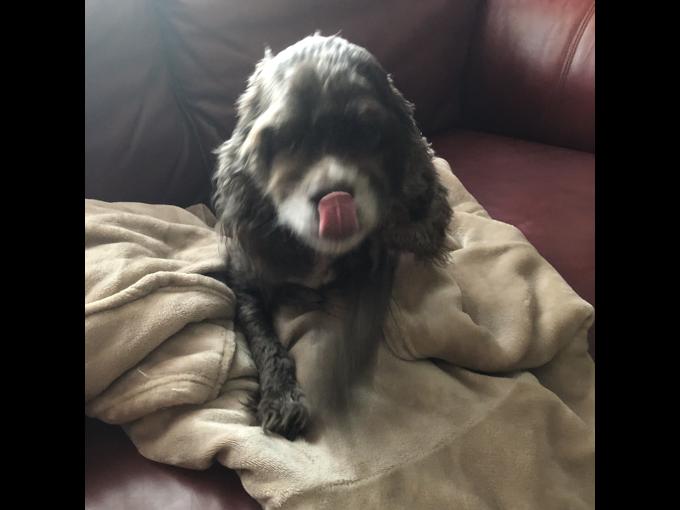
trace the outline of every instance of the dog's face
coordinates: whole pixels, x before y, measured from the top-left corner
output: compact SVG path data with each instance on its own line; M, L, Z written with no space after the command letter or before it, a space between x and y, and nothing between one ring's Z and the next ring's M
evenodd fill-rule
M273 205L279 225L285 227L307 246L320 253L338 255L352 250L368 236L389 224L415 222L429 214L436 190L430 152L413 121L411 107L394 88L388 76L371 54L339 37L324 37L316 35L304 39L274 56L266 55L251 78L248 89L239 101L239 123L232 138L219 149L220 165L216 178L218 202L232 200L225 193L230 173L245 172L260 194ZM408 243L408 233L394 242Z
M279 221L290 229L307 245L322 253L341 254L355 247L380 224L392 198L391 191L398 187L398 173L389 168L389 150L396 142L392 126L398 121L381 99L379 87L367 70L371 60L345 59L329 63L331 55L337 56L338 48L331 45L319 55L306 58L299 56L300 48L293 47L264 63L262 87L268 99L241 147L242 156L256 159L258 163L249 166L256 181L277 209ZM386 84L388 78L376 64L371 71L381 73Z

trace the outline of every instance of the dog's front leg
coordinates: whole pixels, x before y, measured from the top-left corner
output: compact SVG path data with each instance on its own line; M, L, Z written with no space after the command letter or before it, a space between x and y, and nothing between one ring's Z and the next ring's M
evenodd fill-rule
M290 440L295 439L305 428L309 420L309 413L304 402L304 396L296 379L294 361L279 340L274 330L271 316L261 296L255 291L243 291L236 291L237 303L237 320L246 335L259 376L260 394L256 407L256 414L259 422L265 431L278 433Z

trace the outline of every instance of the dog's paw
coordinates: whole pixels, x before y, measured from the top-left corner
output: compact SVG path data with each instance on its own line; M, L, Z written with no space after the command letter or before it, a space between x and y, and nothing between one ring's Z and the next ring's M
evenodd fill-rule
M310 417L309 412L305 404L303 395L299 388L295 388L292 390L281 394L271 395L262 395L257 407L257 417L263 429L267 432L271 432L279 434L289 440L293 440L298 437L308 424Z

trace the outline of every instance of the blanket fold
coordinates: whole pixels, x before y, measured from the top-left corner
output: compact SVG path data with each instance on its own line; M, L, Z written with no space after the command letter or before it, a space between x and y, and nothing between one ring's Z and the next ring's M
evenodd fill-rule
M427 508L493 509L498 508L575 509L594 508L594 364L588 355L586 335L593 319L593 308L576 294L515 227L493 220L466 190L443 159L434 160L455 212L449 230L450 257L442 267L422 263L405 254L400 259L388 315L371 376L356 389L347 415L339 418L326 409L320 376L324 371L324 349L339 333L338 311L345 307L341 296L334 296L323 309L307 310L291 304L277 312L276 330L295 358L299 379L312 405L312 423L305 436L293 442L262 432L244 403L257 389L257 374L244 338L233 326L234 296L228 287L205 275L223 269L225 258L210 210L202 206L186 210L169 206L86 201L86 414L122 426L143 455L157 461L202 470L215 461L238 471L246 490L266 509Z

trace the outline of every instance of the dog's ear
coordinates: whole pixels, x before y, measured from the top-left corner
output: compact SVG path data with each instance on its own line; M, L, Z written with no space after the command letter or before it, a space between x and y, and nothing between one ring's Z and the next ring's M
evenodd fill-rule
M218 158L218 167L213 179L214 185L213 204L222 234L231 237L241 237L244 232L252 232L269 229L274 221L275 215L271 204L263 197L254 181L251 173L243 167L253 162L242 161L236 150L225 150Z
M434 153L416 125L413 114L413 105L406 100L393 84L391 79L387 76L387 85L389 89L389 103L398 120L400 135L395 139L398 146L394 152L395 158L394 163L402 168L402 180L383 229L383 237L387 245L394 250L412 252L418 257L442 262L445 258L447 251L445 244L447 229L453 212L447 198L447 189L440 183L433 161Z
M222 144L215 152L217 156L217 167L213 176L213 204L222 234L232 237L240 230L252 215L253 204L257 202L257 191L252 171L247 167L256 163L257 158L247 154L241 150L247 131L241 124L241 119L231 138Z
M262 214L271 213L263 204L258 205L260 195L254 181L255 177L254 166L261 164L269 145L265 139L268 133L265 121L267 106L263 98L267 91L263 89L263 74L267 72L266 65L271 58L271 50L266 48L264 57L257 65L254 72L249 78L247 87L236 103L237 115L237 123L232 136L214 151L217 156L217 167L213 177L213 205L223 228L228 225L233 234L233 228L239 228L243 222L261 219Z

